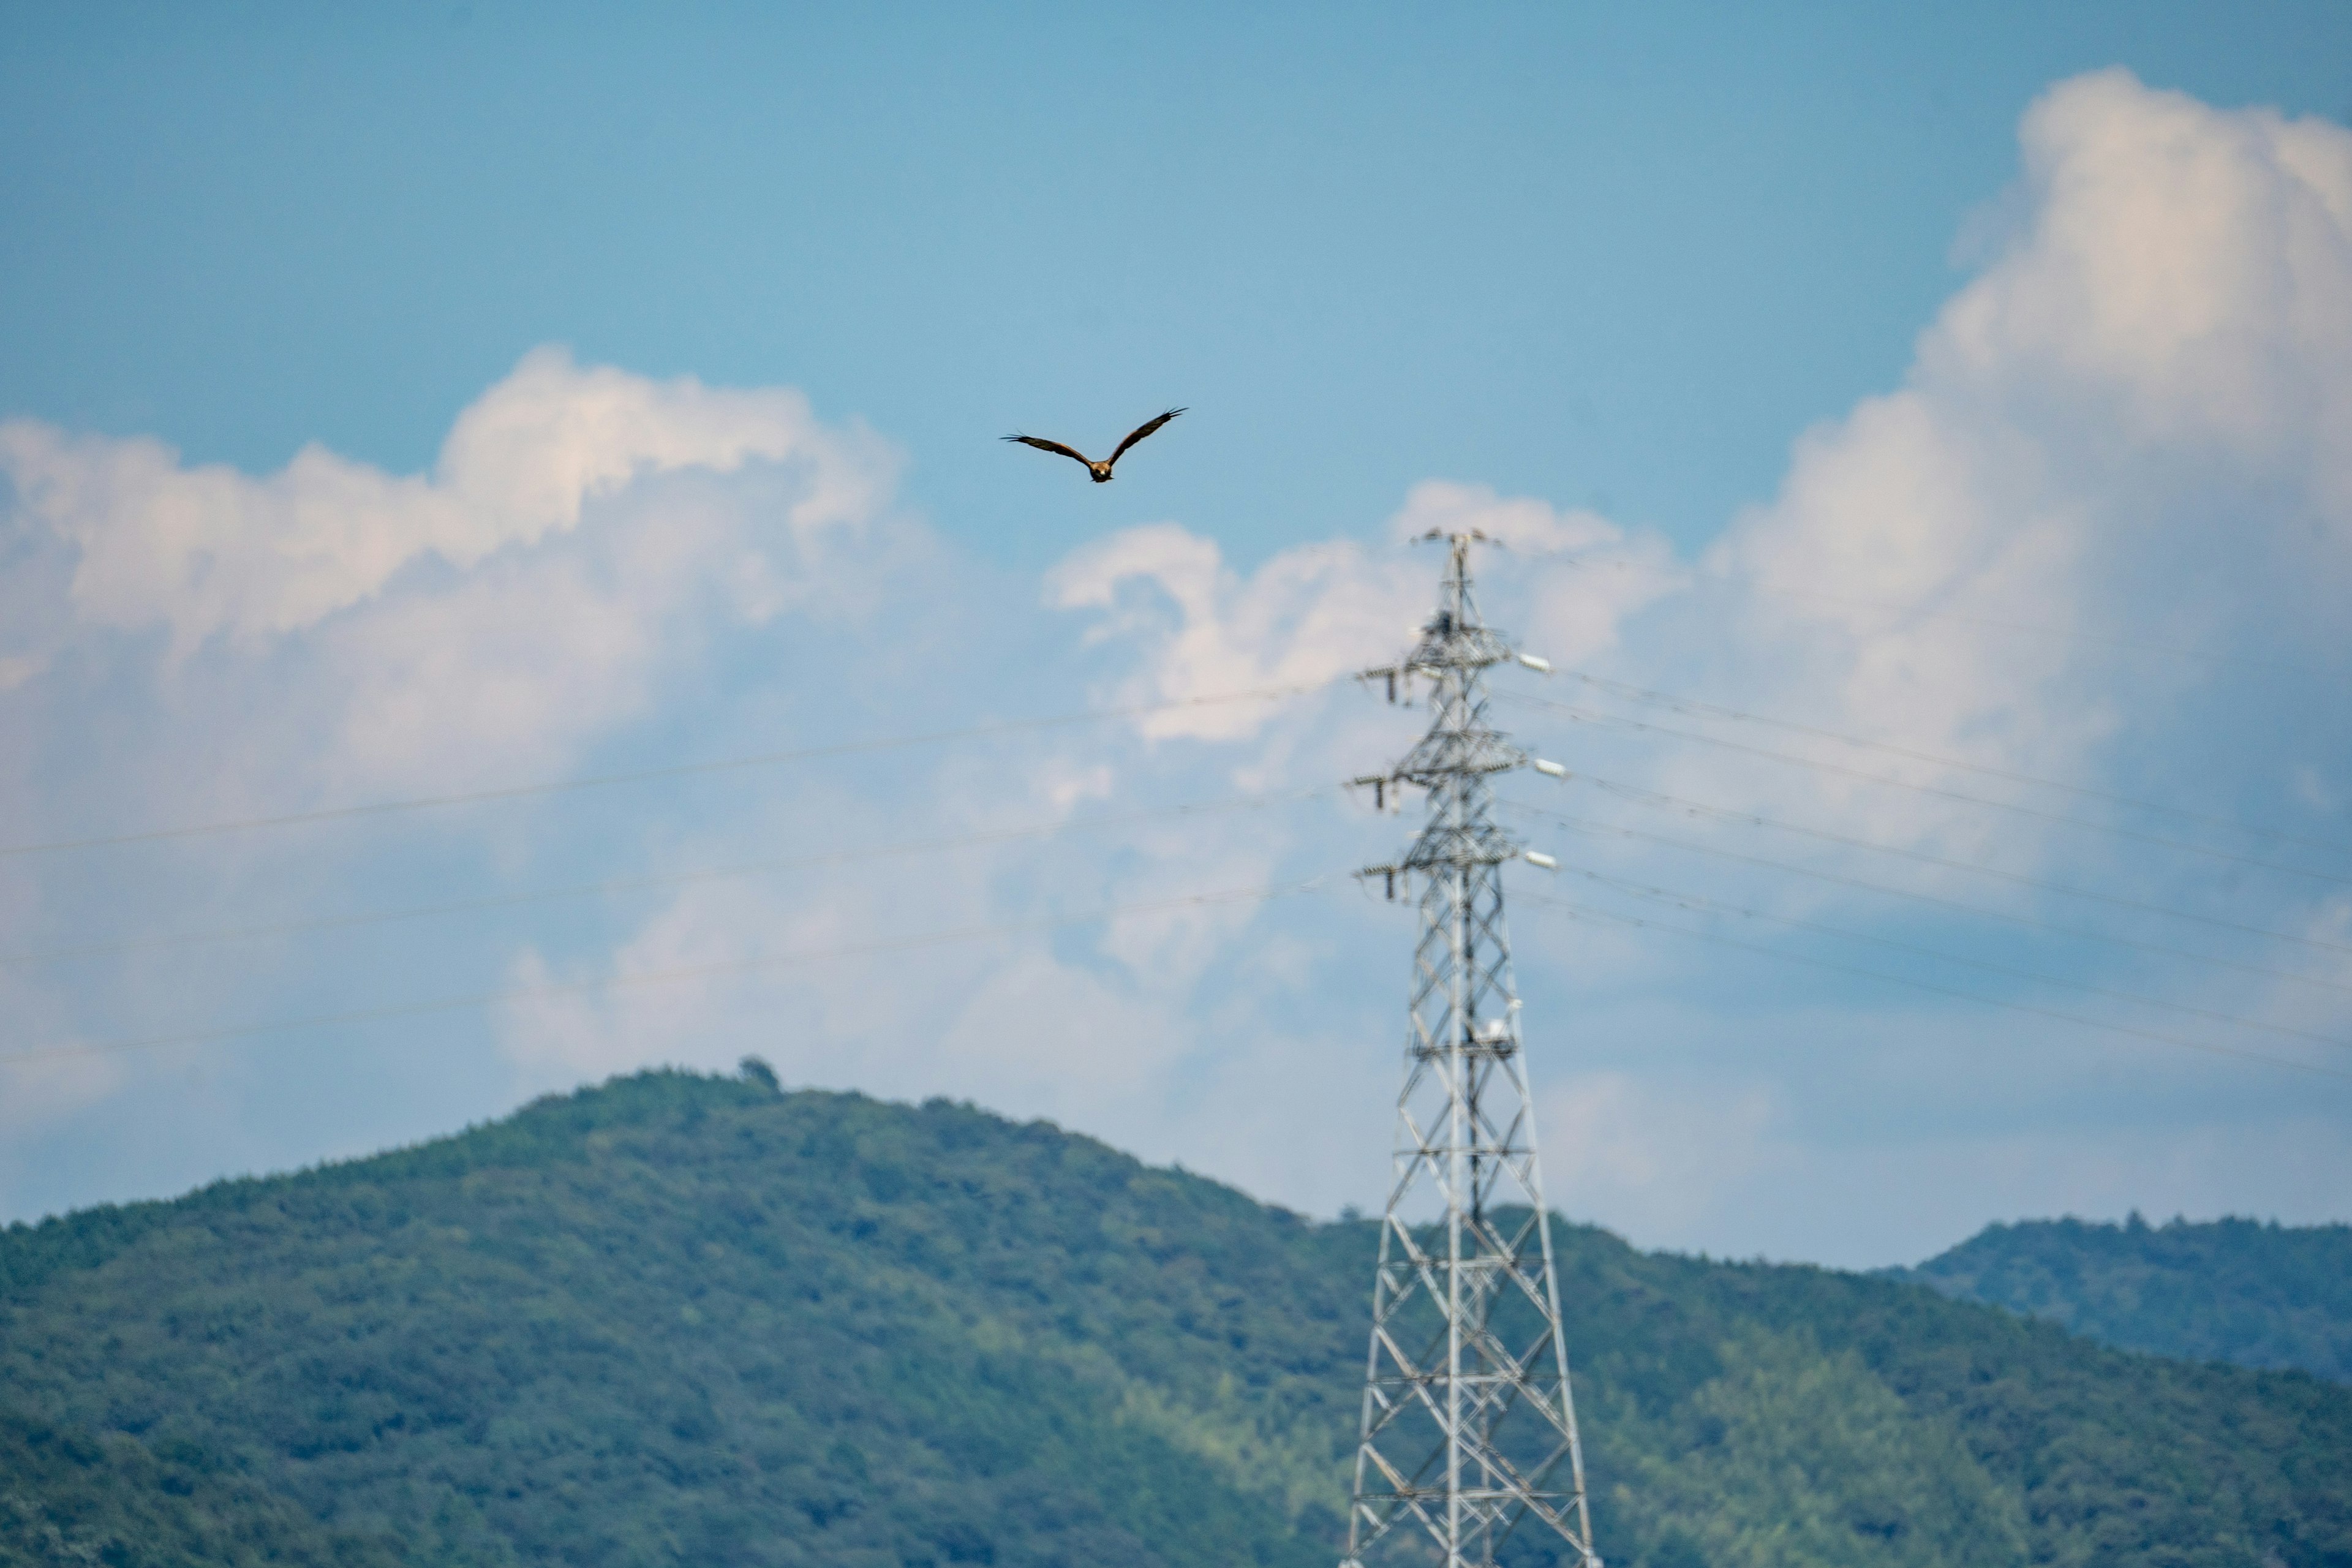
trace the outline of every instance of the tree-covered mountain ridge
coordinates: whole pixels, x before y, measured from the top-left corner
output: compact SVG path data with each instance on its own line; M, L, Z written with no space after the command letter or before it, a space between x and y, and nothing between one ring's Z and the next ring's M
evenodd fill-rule
M1361 1373L1375 1222L1313 1223L1183 1171L1151 1168L1089 1139L938 1100L916 1106L663 1071L537 1102L506 1120L415 1148L283 1176L221 1183L178 1200L93 1210L0 1233L0 1563L846 1564L854 1568L1328 1565L1338 1553ZM2132 1355L1902 1280L1640 1253L1601 1230L1561 1223L1556 1243L1601 1552L1623 1568L1806 1564L2352 1564L2352 1391L2310 1377ZM1512 1559L1537 1568L1543 1543L1521 1535Z
M2294 1368L2352 1384L2352 1225L2288 1226L2244 1218L2148 1225L2136 1214L2121 1225L2072 1218L1996 1225L1913 1269L1889 1271L1954 1295L2043 1319L2116 1346L2188 1359L2222 1361L2260 1368Z

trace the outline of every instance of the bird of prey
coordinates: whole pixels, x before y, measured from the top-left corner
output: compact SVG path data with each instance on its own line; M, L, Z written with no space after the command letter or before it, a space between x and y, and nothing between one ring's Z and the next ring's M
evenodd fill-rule
M1095 483L1109 482L1113 467L1128 449L1186 410L1177 406L1140 425L1123 439L1108 458L1099 461L1090 459L1076 449L1061 443L1024 434L1007 436L1002 439L1066 456L1087 467Z

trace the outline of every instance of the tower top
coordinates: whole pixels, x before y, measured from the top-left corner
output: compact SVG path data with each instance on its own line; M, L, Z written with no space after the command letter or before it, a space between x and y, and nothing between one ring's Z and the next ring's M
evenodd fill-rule
M1415 678L1428 683L1432 721L1423 737L1386 773L1350 781L1373 789L1376 806L1386 808L1391 793L1409 785L1437 794L1476 779L1481 792L1474 821L1444 827L1433 822L1403 860L1366 868L1364 875L1381 877L1393 898L1399 875L1465 856L1496 865L1521 854L1522 846L1486 816L1483 794L1486 777L1533 763L1548 772L1557 771L1510 742L1488 720L1485 670L1510 660L1548 674L1549 661L1516 648L1507 636L1484 623L1468 560L1471 544L1494 542L1479 531L1430 531L1413 542L1444 541L1449 546L1448 564L1441 582L1441 601L1419 628L1417 641L1402 661L1360 671L1359 679L1384 682L1389 700L1411 702Z
M1547 675L1551 668L1547 660L1516 648L1507 638L1485 624L1477 605L1468 554L1473 544L1483 543L1504 549L1503 543L1475 529L1452 531L1433 530L1412 540L1412 543L1444 542L1448 545L1449 561L1441 583L1441 602L1420 628L1417 643L1402 661L1359 671L1360 680L1384 682L1389 701L1409 701L1415 676L1441 682L1448 672L1472 673L1512 659Z

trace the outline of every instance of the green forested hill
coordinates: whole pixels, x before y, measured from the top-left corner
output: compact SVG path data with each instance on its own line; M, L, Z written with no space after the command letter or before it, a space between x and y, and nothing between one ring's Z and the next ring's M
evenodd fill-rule
M2122 1226L2068 1219L1994 1226L1905 1275L1951 1294L2038 1317L2115 1345L2168 1355L2268 1368L2294 1368L2352 1384L2352 1225L2287 1227L2244 1219L2149 1226L2136 1217Z
M93 1434L0 1410L0 1563L104 1564L108 1568L258 1568L264 1564L305 1568L347 1563L393 1568L398 1560L379 1542L336 1539L303 1509L236 1474L195 1444L172 1441L161 1454L124 1433Z
M1359 1392L1373 1225L1313 1225L1198 1177L1147 1167L1088 1140L940 1102L918 1107L656 1073L534 1105L508 1121L413 1151L0 1232L0 1432L60 1431L122 1472L111 1497L190 1531L242 1520L256 1547L170 1560L457 1563L1329 1567ZM2352 1564L2352 1391L2305 1376L2139 1358L1897 1280L1638 1254L1601 1231L1564 1227L1560 1262L1603 1553L1621 1568L1725 1564ZM42 1531L71 1510L86 1542L140 1527L93 1516L89 1482L52 1465L5 1471L0 1563L117 1560L43 1555Z

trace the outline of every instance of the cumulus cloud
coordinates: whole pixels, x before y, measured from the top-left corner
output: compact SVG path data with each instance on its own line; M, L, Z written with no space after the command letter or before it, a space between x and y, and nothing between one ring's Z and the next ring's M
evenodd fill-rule
M1055 567L1047 579L1047 600L1055 609L1097 611L1090 643L1118 642L1132 649L1139 667L1121 690L1137 700L1175 700L1261 687L1318 685L1392 656L1411 642L1434 598L1435 557L1403 548L1429 532L1477 531L1529 557L1518 592L1538 604L1533 631L1561 657L1585 658L1613 645L1623 619L1665 590L1675 578L1669 551L1655 536L1635 537L1590 510L1559 511L1534 498L1505 498L1485 486L1431 479L1415 486L1385 528L1386 548L1340 539L1281 551L1245 578L1229 568L1216 542L1172 523L1126 530L1076 552ZM1223 707L1150 713L1136 721L1146 735L1232 741L1257 733L1273 712L1265 708ZM1613 572L1581 571L1570 556L1586 552L1609 553Z
M432 475L396 476L309 445L276 475L250 478L225 465L183 466L176 453L154 439L77 436L34 420L0 423L0 467L16 487L24 516L70 542L79 552L69 586L76 611L89 623L128 628L164 626L183 656L215 635L252 642L302 628L376 595L401 571L427 555L466 568L509 545L528 545L578 526L585 506L645 477L689 468L729 473L751 461L802 463L808 481L785 515L795 531L853 521L875 509L889 469L877 443L822 429L797 391L708 389L690 377L660 384L609 367L579 367L562 348L537 349L457 419Z
M2022 174L1980 268L1922 333L1905 384L1801 436L1777 496L1748 509L1689 567L1646 531L1473 485L1433 481L1415 487L1386 530L1387 548L1336 540L1283 551L1244 575L1227 565L1214 542L1171 523L1129 531L1077 552L1048 580L1049 604L1095 615L1093 637L1133 658L1124 695L1166 699L1261 684L1317 683L1390 655L1430 601L1433 563L1395 546L1429 531L1479 530L1514 548L1482 563L1489 617L1556 659L1955 760L1875 764L1916 784L1981 794L1987 767L2251 811L2307 805L2350 741L2331 694L2349 670L2336 623L2352 573L2352 132L2321 121L2213 108L2111 69L2058 84L2021 123ZM1975 859L1999 849L2020 870L2084 845L1916 790L1697 750L1626 763L1665 792L1745 810L1810 813L1865 835ZM1145 733L1233 742L1260 733L1273 710L1229 708L1149 714ZM2204 753L2192 787L2147 774L2260 714L2268 729ZM2226 668L2252 652L2300 672L2289 680Z
M457 417L431 473L398 476L313 447L271 475L185 463L158 441L74 435L32 420L0 425L0 799L17 843L341 805L390 794L503 784L561 770L724 667L728 643L782 619L838 626L928 558L929 536L889 511L895 457L863 430L819 422L796 391L719 389L583 365L549 348L533 353ZM368 909L395 886L362 838L210 838L101 868L79 857L13 861L0 915L0 958L87 935L104 938L218 926L232 910L260 919L311 891L331 907ZM68 966L30 964L12 982L17 1047L172 1032L205 1019L264 1019L313 988L275 972L268 944L139 952ZM144 1080L146 1058L97 1056L0 1068L0 1096L19 1114L54 1117ZM427 903L518 852L472 822L434 819L457 854L418 890ZM397 964L344 976L336 1001L404 981ZM405 927L371 933L394 949Z
M1213 1036L1198 1007L1213 971L1228 970L1244 931L1264 931L1260 900L1293 827L1271 811L1138 813L1136 756L1079 769L1056 757L994 769L957 768L950 821L929 820L913 850L861 858L861 850L908 844L905 800L822 788L768 803L754 823L730 822L726 837L803 844L818 823L828 851L775 875L718 878L680 888L606 956L560 962L528 949L509 966L505 1047L536 1079L559 1083L652 1059L719 1066L756 1049L794 1082L975 1096L998 1108L1099 1125L1097 1115L1161 1104ZM717 862L721 842L687 851L689 861ZM1108 805L1096 787L1115 779L1127 786ZM947 793L925 776L912 793L929 798Z
M1102 613L1089 640L1098 643L1116 637L1144 645L1143 668L1123 688L1137 701L1177 701L1263 687L1320 684L1397 638L1412 607L1427 596L1426 582L1404 561L1378 560L1353 541L1329 542L1286 552L1244 580L1225 565L1217 542L1171 522L1123 531L1083 550L1056 566L1047 580L1048 601L1055 609L1091 609ZM1266 721L1267 710L1237 706L1170 710L1139 716L1139 729L1154 738L1234 739L1255 732Z
M1660 1074L1609 1070L1568 1073L1541 1091L1542 1156L1549 1184L1547 1200L1582 1214L1601 1214L1643 1236L1679 1241L1706 1233L1706 1223L1767 1167L1774 1141L1785 1138L1785 1112L1770 1090L1756 1084L1728 1086Z
M1778 497L1740 518L1706 560L1738 618L1707 673L1722 683L1937 752L2071 779L2096 776L2126 724L2161 724L2215 676L2212 663L2165 658L2166 650L2282 650L2341 671L2340 641L2328 632L2352 574L2352 132L2263 110L2227 111L2144 86L2118 68L2061 83L2033 106L2021 128L2024 171L2008 239L1921 336L1906 384L1804 436Z
M896 459L873 436L821 423L793 389L711 389L688 377L659 382L537 349L457 417L429 475L394 475L312 446L275 474L250 477L223 465L187 466L159 441L74 435L33 420L0 424L0 468L16 493L8 524L50 592L35 646L7 654L7 686L33 685L66 649L84 658L106 634L163 634L168 657L151 675L159 700L217 757L263 759L281 806L289 785L326 792L412 784L464 763L545 767L646 703L659 677L698 645L701 624L758 622L805 603L821 568L842 596L859 591L842 557L855 544L885 557L893 547L866 538L887 507ZM173 764L175 792L193 782Z
M2058 85L2022 122L2023 175L1977 272L1925 329L1903 383L1801 437L1782 483L1694 562L1639 524L1449 479L1415 485L1383 524L1237 567L1214 539L1171 521L1116 532L1069 555L1043 582L1039 636L1076 644L1076 657L1010 672L1140 703L1322 684L1396 655L1431 606L1439 559L1414 537L1475 529L1506 547L1480 561L1489 618L1558 663L1982 765L2171 798L2325 812L2351 770L2339 606L2352 563L2352 135L2326 123L2214 109L2110 71ZM551 770L666 711L730 637L822 621L827 668L866 671L857 697L904 713L923 693L849 622L887 603L899 629L951 623L975 595L964 574L915 571L944 547L889 510L892 455L868 435L816 420L799 394L652 381L540 351L460 416L429 473L398 476L313 447L267 477L185 463L160 443L82 437L25 420L0 426L15 574L0 583L1 712L31 742L0 760L0 790L34 823L93 778L142 775L173 816ZM1314 1207L1378 1199L1408 931L1392 910L1208 904L1098 924L1053 925L1087 910L1333 870L1391 832L1272 814L1172 817L1097 837L695 884L477 954L484 990L510 990L489 1043L535 1087L664 1059L719 1068L758 1050L791 1079L1045 1113ZM1822 1055L1830 1014L1767 1009L1651 931L1581 925L1570 950L1522 919L1522 973L1608 1020L1583 1029L1528 1008L1554 1201L1664 1242L1822 1254L1825 1230L1898 1247L1911 1183L1938 1183L1938 1219L2121 1194L2158 1145L2212 1152L2164 1175L2189 1209L2265 1136L2258 1113L2116 1136L2072 1163L2012 1129L2150 1057L2113 1041L2081 1059L1986 1031L1976 1012L1843 1014L1843 1081L1789 1089L1790 1062ZM1161 710L1066 748L1031 742L695 809L667 831L600 840L581 864L719 865L751 843L812 850L1350 777L1397 753L1418 721L1356 697ZM1571 760L1656 789L2027 868L2091 842L1952 801L1742 755L1580 729ZM2341 909L2249 879L2199 889L2283 930L2343 933ZM2340 1011L2310 987L2221 1005L2315 1031L2340 1031ZM1931 785L1986 792L1988 774L1880 755L1867 766ZM1023 653L966 648L956 673L982 689ZM991 940L888 952L875 942L983 925ZM2343 1139L2305 1125L2295 1147L2340 1177ZM100 768L83 715L132 712ZM1918 1135L1911 1112L1965 1103L1978 1122ZM111 1089L89 1073L43 1087L58 1105ZM1656 858L1630 839L1597 839L1580 857ZM1566 721L1521 710L1509 722L1532 741ZM1867 879L1918 888L1918 868L1875 865ZM1345 1110L1297 1115L1306 1082ZM1641 869L1640 881L1688 885L1679 862ZM1775 841L1768 859L1841 855ZM1858 760L1781 731L1772 744ZM1971 1185L1983 1161L2021 1175Z
M2201 927L2065 902L2039 913L2263 964L2313 957L2251 952L2225 930L2232 918L2286 931L2333 927L2311 881L2220 870L2227 864L1951 798L1986 795L2292 862L2295 848L1996 778L1986 768L2159 800L2260 825L2324 809L2352 746L2341 690L2352 665L2340 628L2352 554L2352 133L2326 121L2214 108L2110 70L2057 84L2022 120L2022 175L1974 276L1923 330L1904 383L1801 436L1777 494L1745 510L1688 566L1643 530L1463 484L1418 486L1386 531L1389 540L1474 526L1517 547L1482 563L1488 617L1567 665L1903 748L1905 756L1634 707L1630 716L1825 760L1853 772L1781 765L1747 752L1580 728L1570 759L1652 790L2020 874L2040 873L2219 916ZM1273 679L1318 680L1390 655L1430 600L1433 562L1342 541L1303 546L1236 574L1208 540L1169 524L1117 536L1066 562L1050 584L1051 603L1093 615L1096 638L1133 659L1128 691L1163 697ZM1773 1111L1770 1063L1732 1066L1686 1148L1656 1131L1693 1110L1622 1054L1545 1101L1563 1202L1580 1186L1653 1235L1694 1245L1738 1229L1769 1208L1760 1173L1803 1169L1816 1191L1904 1162L1876 1152L1844 1163ZM1760 856L2013 911L2038 901L2029 889L1732 823L1570 793L1585 812ZM2303 984L2288 998L2196 966L2123 975L2124 988L2340 1035L2345 1012ZM1580 858L1646 863L1643 884L1722 886L1726 865L1609 837L1577 842ZM1297 716L1262 731L1263 714L1151 716L1149 732L1294 747ZM1734 905L1856 904L1853 886L1760 874L1751 865ZM1883 1090L1920 1093L1972 1058L1894 1053ZM2211 1059L2110 1040L2089 1056L2207 1074ZM2066 1056L2021 1061L2016 1093L2074 1091ZM1379 755L1362 731L1318 747L1326 769ZM1940 969L1929 983L2001 991L1986 971ZM1966 950L1984 935L1948 921L1923 936ZM1786 942L1790 928L1749 921L1739 940ZM1949 1041L1954 1020L1924 1012L1914 1029ZM1874 904L1845 923L1884 933L1889 911ZM1885 949L1840 950L1832 962L1887 964ZM1658 937L1644 965L1696 955ZM1706 917L1649 903L1639 912L1689 925ZM1518 710L1512 727L1538 734L1555 717ZM1961 1165L1970 1139L1953 1135L1936 1157ZM2161 1009L2127 1015L2197 1035ZM2256 1134L2241 1128L2210 1134L2233 1149Z

